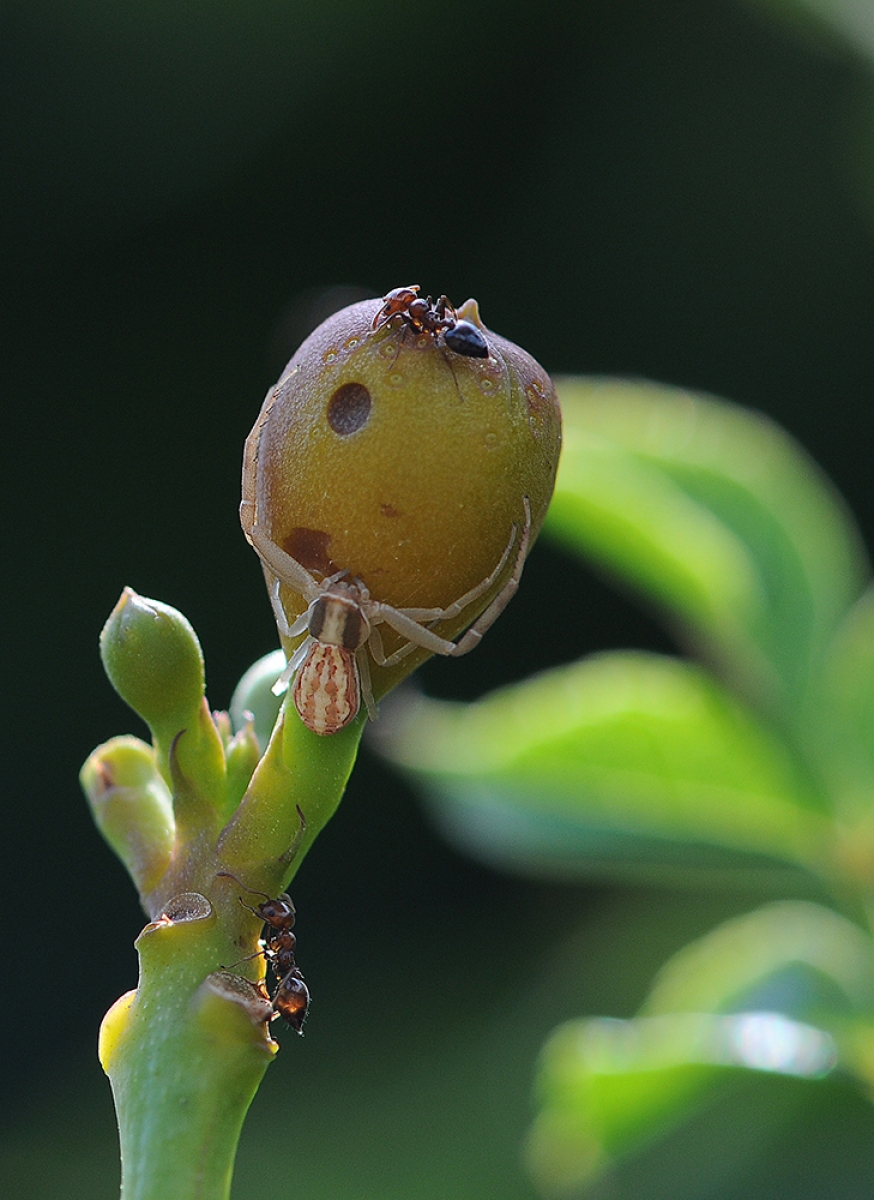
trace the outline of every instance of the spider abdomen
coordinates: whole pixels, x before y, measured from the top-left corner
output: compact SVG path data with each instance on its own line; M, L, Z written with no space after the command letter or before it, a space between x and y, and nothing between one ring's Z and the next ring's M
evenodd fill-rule
M352 651L341 646L315 641L311 646L296 676L293 691L293 702L302 720L311 731L322 736L333 734L345 728L357 715L360 703L360 691L357 665Z

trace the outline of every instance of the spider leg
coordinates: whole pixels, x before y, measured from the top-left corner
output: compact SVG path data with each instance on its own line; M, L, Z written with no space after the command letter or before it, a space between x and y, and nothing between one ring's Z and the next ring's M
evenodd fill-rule
M385 654L381 636L377 627L372 625L368 645L372 656L377 665L391 667L406 657L417 647L417 642L409 641L404 645L387 657ZM416 624L417 629L422 628Z
M366 707L369 719L375 721L378 717L378 707L373 695L369 663L366 651L363 648L354 655L358 666L360 691Z
M509 557L516 536L517 528L515 523L511 530L510 538L501 558L489 576L471 589L447 608L404 608L396 610L418 622L424 622L449 619L461 613L466 607L489 589L501 573Z
M477 646L484 635L507 605L517 590L530 540L531 521L529 500L527 495L524 499L525 518L512 575L498 594L457 643L443 638L419 623L409 615L409 610L400 610L382 604L370 619L383 621L415 645L445 656L460 656L468 653ZM381 665L392 666L411 651L406 647L402 647ZM445 613L451 612L455 607L445 610L437 610L437 616L430 619L443 619ZM489 578L490 582L497 575L496 571Z
M329 586L348 575L349 573L348 569L341 569L330 576L325 578L322 583L322 588Z
M282 673L271 688L271 692L277 696L286 691L292 678L303 662L309 650L316 640L308 635L295 650Z
M525 519L513 571L510 578L495 598L456 644L452 652L453 656L460 656L469 652L477 646L486 632L506 607L517 590L522 573L530 541L531 519L529 497L524 496Z
M320 594L319 584L306 568L275 544L256 522L249 531L249 537L251 542L263 563L276 578L310 602Z
M242 498L240 506L240 518L242 527L247 540L252 541L251 533L257 519L257 476L258 456L261 437L272 408L281 393L281 381L268 391L255 425L245 443L242 482Z
M281 580L271 573L271 583L269 589L269 596L275 619L281 636L288 637L294 637L304 632L308 623L309 609L305 609L296 619L293 623L289 624L280 596Z
M385 605L380 618L399 634L408 639L410 646L404 646L387 658L380 665L391 666L411 652L412 646L417 646L447 657L455 654L456 642L441 637L398 610Z
M256 516L256 504L255 500L244 497L241 501L239 509L241 525L247 540L250 540L250 531L255 522Z

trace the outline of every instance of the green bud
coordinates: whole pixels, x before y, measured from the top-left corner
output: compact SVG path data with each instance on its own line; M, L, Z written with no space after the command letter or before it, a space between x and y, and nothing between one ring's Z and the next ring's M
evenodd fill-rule
M198 708L204 693L204 663L199 643L192 627L183 615L169 605L142 597L129 588L125 588L103 629L100 640L101 655L106 673L117 692L153 730L172 731L170 737L183 728Z
M235 808L243 796L261 756L261 751L251 718L244 721L242 728L231 738L226 747L228 806Z
M204 665L200 646L192 627L183 615L168 605L145 598L126 588L102 631L100 643L103 663L110 681L124 700L150 725L159 769L172 790L178 830L208 825L214 816L227 818L227 804L223 742L204 699Z
M233 730L229 713L225 711L220 710L212 712L212 718L220 738L222 744L226 753L229 744L233 736Z
M280 710L281 701L271 690L287 664L284 652L279 649L267 654L253 664L242 676L231 699L230 714L234 729L241 730L246 723L248 713L254 721L254 732L262 749L266 747Z
M135 737L119 737L97 748L82 768L80 779L98 828L129 871L139 891L143 893L154 888L169 866L175 841L175 825L171 800L168 790L158 771L153 748Z

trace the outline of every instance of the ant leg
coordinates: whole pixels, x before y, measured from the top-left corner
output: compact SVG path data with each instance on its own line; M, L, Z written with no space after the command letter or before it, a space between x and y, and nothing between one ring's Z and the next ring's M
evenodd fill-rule
M457 313L454 307L445 295L441 295L436 303L435 308L439 320L445 320L448 314L453 321L457 320Z
M392 372L395 368L406 338L407 329L409 328L408 324L405 321L402 326L401 336L398 340L398 348L396 353L389 366L389 372Z
M250 955L243 958L227 966L220 965L220 969L229 971L242 964L258 957L263 956L264 952L263 948ZM250 911L256 911L251 909L250 909Z
M462 394L454 367L448 356L445 345L438 343L439 348L443 359L452 374L454 383L461 403L464 403L464 398Z
M250 888L246 885L234 874L228 871L220 871L216 873L216 878L230 878L241 887L244 891L261 896L267 901L271 899L268 894L257 889ZM243 901L242 897L238 897L239 902L243 908L250 912L264 923L264 917L254 908ZM256 953L238 961L238 963L248 961L252 958L256 957L261 951L256 952Z

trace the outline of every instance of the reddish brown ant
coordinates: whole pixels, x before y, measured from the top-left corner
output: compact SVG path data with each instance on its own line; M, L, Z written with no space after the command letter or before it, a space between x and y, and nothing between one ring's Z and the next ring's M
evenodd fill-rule
M421 285L410 285L394 289L384 296L382 308L375 315L371 328L375 330L398 319L405 330L409 327L417 333L430 333L436 340L442 333L442 343L453 352L467 357L486 358L490 355L488 346L480 329L470 321L458 318L457 312L444 294L435 303L429 295L426 300L417 296Z
M299 969L295 966L290 969L277 985L272 1001L274 1007L279 1016L299 1034L303 1033L303 1025L306 1019L310 1002L310 994Z
M295 921L295 909L287 892L272 898L265 893L248 887L231 872L223 871L217 873L219 877L231 878L247 892L264 897L264 902L254 907L239 899L241 905L261 920L270 930L269 936L260 938L258 951L252 957L263 955L274 976L275 988L270 998L275 1014L283 1018L298 1034L302 1034L310 1001L310 994L295 960L296 935L291 931Z
M421 285L411 285L394 289L383 297L383 305L374 318L371 329L376 330L379 326L386 323L396 315L402 315L408 311L410 304L414 302Z

